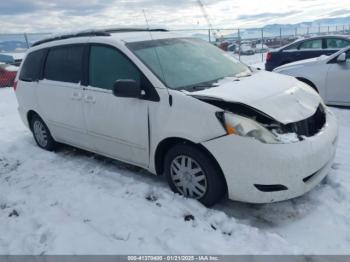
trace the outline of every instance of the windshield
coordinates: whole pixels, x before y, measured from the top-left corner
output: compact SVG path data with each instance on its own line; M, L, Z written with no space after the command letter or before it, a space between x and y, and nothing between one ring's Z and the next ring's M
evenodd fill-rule
M249 68L211 44L202 40L190 38L175 38L171 39L164 39L131 43L127 45L130 50L169 88L174 89L186 89L198 86L210 86L216 81L225 77L234 76L238 77L247 75L251 73Z

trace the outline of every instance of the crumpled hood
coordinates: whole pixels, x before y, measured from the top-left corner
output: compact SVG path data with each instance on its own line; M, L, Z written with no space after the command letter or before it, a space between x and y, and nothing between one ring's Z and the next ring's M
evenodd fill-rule
M318 94L305 84L292 77L264 71L254 72L252 76L236 79L238 78L226 78L218 82L217 86L204 90L187 93L192 96L204 99L217 99L229 102L242 103L259 110L270 116L281 123L286 124L299 121L307 118L314 114L322 100Z

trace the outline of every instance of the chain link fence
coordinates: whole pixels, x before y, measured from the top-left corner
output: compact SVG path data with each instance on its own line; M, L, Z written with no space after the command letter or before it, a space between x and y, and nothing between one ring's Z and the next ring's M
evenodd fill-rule
M243 29L239 28L233 29L214 28L210 29L193 29L169 30L190 36L200 38L210 42L229 52L238 59L249 65L262 66L265 60L267 52L272 49L278 48L294 41L300 38L305 38L320 35L350 35L350 25L336 25L332 26L320 26L288 27L268 26L264 28L251 28ZM24 56L25 51L35 42L51 35L51 33L19 33L17 34L0 34L0 87L8 86L12 85L19 65Z
M218 28L214 29L196 29L174 30L188 35L197 37L209 41L227 51L230 52L238 59L249 65L260 65L264 62L268 51L274 49L281 47L294 41L301 38L305 38L322 35L346 35L350 36L350 25L336 25L332 26L327 26L293 27L294 26L286 27L269 26L264 28L234 29L222 29Z

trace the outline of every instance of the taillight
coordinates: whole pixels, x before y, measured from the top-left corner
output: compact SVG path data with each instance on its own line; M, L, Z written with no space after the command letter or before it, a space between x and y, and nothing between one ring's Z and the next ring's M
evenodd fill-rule
M268 54L267 52L266 61L270 61L272 58L272 53L269 52Z
M16 91L17 86L18 82L19 81L14 81L13 86L14 91Z

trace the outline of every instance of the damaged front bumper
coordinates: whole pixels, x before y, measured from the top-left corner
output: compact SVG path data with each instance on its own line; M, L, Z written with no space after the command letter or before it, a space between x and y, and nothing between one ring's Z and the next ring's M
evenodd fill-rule
M225 176L228 188L228 194L230 199L244 202L257 203L265 203L285 200L303 195L317 185L329 173L336 151L338 132L337 122L333 113L328 112L327 115L326 123L322 130L312 137L308 137L299 142L280 144L264 144L254 139L235 135L230 135L204 142L202 145L208 149L218 162Z

